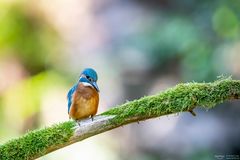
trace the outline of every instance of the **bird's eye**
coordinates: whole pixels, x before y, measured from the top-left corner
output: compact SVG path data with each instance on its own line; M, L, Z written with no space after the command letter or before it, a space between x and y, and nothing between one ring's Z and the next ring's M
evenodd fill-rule
M86 76L87 79L91 82L93 82L93 80L90 76Z
M90 78L88 78L90 82L93 82L93 79L89 77Z

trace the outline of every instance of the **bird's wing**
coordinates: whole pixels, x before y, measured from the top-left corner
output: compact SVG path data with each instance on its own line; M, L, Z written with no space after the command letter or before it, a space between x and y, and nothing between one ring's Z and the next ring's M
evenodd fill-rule
M77 84L75 84L69 91L67 95L68 105L68 113L69 113L72 102L72 96L75 91L77 87Z

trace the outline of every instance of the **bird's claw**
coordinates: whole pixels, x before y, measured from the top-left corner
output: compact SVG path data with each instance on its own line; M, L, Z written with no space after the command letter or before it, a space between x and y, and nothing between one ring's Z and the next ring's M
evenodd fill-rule
M94 117L92 115L90 116L92 121L94 121Z
M81 125L80 121L76 121L79 127L81 126Z

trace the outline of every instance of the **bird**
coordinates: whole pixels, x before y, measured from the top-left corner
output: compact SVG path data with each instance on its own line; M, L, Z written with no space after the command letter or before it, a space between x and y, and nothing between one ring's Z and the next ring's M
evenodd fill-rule
M83 119L91 117L93 122L93 116L96 115L98 109L99 99L99 91L100 93L97 83L98 77L97 73L94 69L90 68L85 68L80 75L78 82L71 87L67 94L68 106L68 112L69 118L74 120L78 122Z

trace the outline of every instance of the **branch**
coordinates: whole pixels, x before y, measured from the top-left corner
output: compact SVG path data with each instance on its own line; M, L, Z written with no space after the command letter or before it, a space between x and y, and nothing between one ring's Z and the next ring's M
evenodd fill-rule
M41 129L28 132L23 136L19 138L11 140L8 142L0 146L0 160L10 160L14 159L23 160L28 160L37 158L56 150L77 142L98 134L118 127L123 125L169 114L188 111L194 115L193 109L197 106L201 106L206 109L209 109L213 107L217 104L221 103L227 100L238 99L240 98L240 80L233 80L229 78L216 81L212 83L190 83L180 84L156 95L143 97L137 100L131 101L111 109L99 115L95 116L93 121L90 119L86 119L80 122L81 123L80 128L74 121L69 121Z

